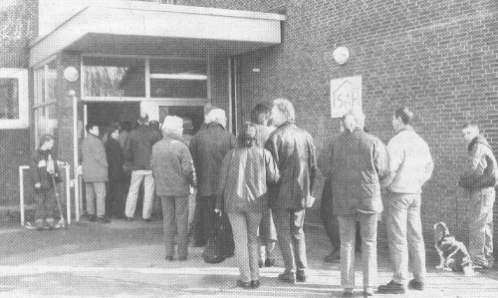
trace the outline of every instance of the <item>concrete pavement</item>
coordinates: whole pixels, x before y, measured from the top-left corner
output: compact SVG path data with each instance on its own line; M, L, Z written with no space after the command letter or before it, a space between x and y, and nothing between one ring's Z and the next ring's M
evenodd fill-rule
M238 271L233 257L218 265L205 264L201 259L202 248L191 248L188 261L165 262L162 241L161 222L144 223L140 221L130 222L114 220L110 225L82 222L71 226L67 229L48 232L29 231L14 227L0 229L0 256L0 274L2 278L0 285L0 297L223 297L339 297L343 291L339 286L339 264L326 264L321 261L330 247L320 226L307 225L307 248L310 266L308 282L291 285L278 282L275 276L282 271L282 261L278 255L277 267L262 269L262 286L255 290L244 290L235 287ZM428 266L429 272L427 288L424 292L409 291L404 297L498 297L498 273L493 270L470 277L450 272L439 272L432 269L437 261L434 252L428 251ZM379 282L387 282L390 278L385 247L379 249ZM361 272L357 273L357 281L361 287ZM380 297L401 297L398 295L376 295Z

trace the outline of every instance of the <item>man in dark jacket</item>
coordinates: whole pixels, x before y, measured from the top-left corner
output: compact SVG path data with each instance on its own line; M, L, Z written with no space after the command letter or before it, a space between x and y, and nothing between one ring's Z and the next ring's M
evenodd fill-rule
M491 147L485 138L480 134L478 126L474 124L466 124L462 130L464 138L468 145L468 159L465 172L460 177L459 185L464 188L469 199L469 252L474 264L483 268L491 268L494 262L493 257L493 207L495 199L495 188L498 174L497 163Z
M200 215L195 219L194 240L196 246L203 246L213 226L214 213L219 176L222 161L228 151L236 146L236 142L235 137L225 129L226 125L226 119L225 112L220 109L212 109L206 116L206 128L199 131L192 139L189 146L194 163L197 179L197 197L196 212Z
M106 204L106 213L110 216L123 217L125 195L126 187L125 189L126 181L126 176L123 169L124 161L124 157L122 149L119 142L119 126L112 126L109 132L108 138L105 144L106 153L108 164L108 176L109 180L108 185L108 194Z
M154 195L154 181L150 167L150 161L153 144L160 139L158 133L148 126L148 116L145 115L137 120L139 126L129 134L125 148L125 156L127 160L131 162L132 171L130 185L126 201L125 211L125 215L128 220L132 220L135 213L139 189L143 179L144 182L144 195L142 213L143 220L149 221L151 217Z
M277 185L270 188L270 204L274 217L279 245L285 264L285 271L277 277L282 281L293 283L306 280L305 270L307 266L305 239L303 228L305 215L305 209L313 200L311 192L317 171L315 147L311 135L295 125L295 111L291 102L286 99L274 99L271 114L271 120L277 128L270 136L265 146L272 154L279 169L281 178Z
M377 270L377 229L378 215L382 211L381 186L380 180L386 177L388 173L388 156L385 146L379 139L363 131L364 117L362 111L355 111L346 114L342 119L345 131L333 142L331 153L330 170L328 174L331 180L333 203L333 213L338 217L341 243L341 284L344 289L344 296L352 296L354 285L354 243L356 227L356 222L359 221L362 246L362 264L364 279L364 295L371 295L374 289Z

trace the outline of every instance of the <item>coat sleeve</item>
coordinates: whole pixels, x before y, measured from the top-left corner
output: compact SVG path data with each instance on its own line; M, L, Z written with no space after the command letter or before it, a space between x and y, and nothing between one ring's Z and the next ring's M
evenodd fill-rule
M103 142L99 140L97 146L95 146L95 158L99 164L100 164L104 167L108 167L107 159L105 150Z
M30 163L30 169L31 177L33 184L40 183L41 181L40 175L38 169L39 154L35 153L34 153L31 158Z
M483 176L488 166L488 160L485 153L486 149L484 145L480 144L476 144L469 154L469 158L467 162L466 170L461 176L459 181L459 185L465 188L472 188L482 186L482 181L479 181Z
M154 144L152 147L151 158L150 163L150 167L152 171L154 177L155 177L155 173L157 173L158 157L158 148L157 144Z
M180 154L181 165L182 171L183 176L187 178L190 183L190 184L194 184L194 173L193 160L191 154L189 150L186 146L182 144L182 148Z
M263 150L263 155L265 160L266 172L266 177L267 183L277 183L280 178L280 175L278 167L270 152L268 150L264 149Z
M386 177L382 181L382 186L387 187L392 183L398 172L405 158L405 153L403 148L393 137L388 143L387 147L388 169Z
M313 142L312 138L309 134L308 139L308 153L309 157L308 162L310 174L310 190L313 190L317 174L318 169L317 164L316 149Z
M379 140L375 140L374 145L373 158L375 167L378 174L381 185L387 184L383 181L389 176L389 160L387 150L385 145Z
M276 137L273 134L268 140L265 145L265 149L267 149L271 154L275 163L276 163L278 167L279 163L279 157L277 143Z
M219 180L216 198L216 209L223 210L224 203L224 199L223 195L226 185L227 181L227 177L231 161L231 159L232 151L230 151L224 158L221 166Z
M424 168L424 172L423 183L427 182L431 177L434 169L434 162L431 155L430 150L428 146L426 146L426 160Z

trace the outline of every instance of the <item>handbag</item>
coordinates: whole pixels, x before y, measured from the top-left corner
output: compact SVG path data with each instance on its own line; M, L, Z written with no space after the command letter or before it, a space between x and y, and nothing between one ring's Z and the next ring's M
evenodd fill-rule
M207 241L206 246L202 254L203 260L207 263L211 264L215 264L223 262L227 258L233 256L234 252L234 245L232 233L230 223L229 225L228 219L225 213L220 214L222 215L213 215L216 216L214 228L211 232Z

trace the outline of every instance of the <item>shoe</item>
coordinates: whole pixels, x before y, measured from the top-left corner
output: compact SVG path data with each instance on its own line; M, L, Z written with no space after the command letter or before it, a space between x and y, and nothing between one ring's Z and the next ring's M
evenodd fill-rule
M258 264L259 268L262 268L264 266L264 262L260 260L259 262L258 260Z
M44 228L45 224L43 219L37 219L39 220L35 220L35 228L37 231L41 231L45 229Z
M246 282L239 280L237 280L236 284L237 286L245 289L249 289L252 288L252 284L251 281Z
M296 275L292 272L287 272L287 271L278 275L278 279L283 282L286 282L294 284L296 283Z
M144 218L143 220L146 222L152 222L152 218Z
M271 258L267 258L264 263L264 266L267 267L271 267L275 265L275 259Z
M165 259L167 261L171 261L169 262L173 261L173 257L171 256L166 256Z
M134 218L132 217L125 216L125 220L130 222L134 220Z
M296 273L296 280L299 282L306 282L307 277L304 270L298 270Z
M378 292L384 294L404 294L406 291L405 287L403 285L392 280L388 283L389 284L379 286L378 288Z
M343 294L342 292L342 297L353 297L353 289L344 289Z
M327 263L334 263L338 260L340 259L340 254L339 250L335 250L332 252L324 258L324 261Z
M258 280L252 280L251 283L251 288L254 289L259 288L260 286L260 281Z
M99 216L97 219L98 222L102 224L107 224L111 222L112 221L108 220L110 219L104 216Z
M95 222L97 219L98 218L94 215L89 215L88 218L90 222Z
M417 290L421 291L424 290L424 282L418 281L414 279L413 279L409 281L408 286L409 289Z

